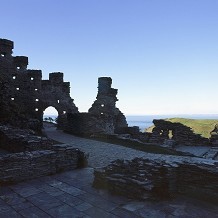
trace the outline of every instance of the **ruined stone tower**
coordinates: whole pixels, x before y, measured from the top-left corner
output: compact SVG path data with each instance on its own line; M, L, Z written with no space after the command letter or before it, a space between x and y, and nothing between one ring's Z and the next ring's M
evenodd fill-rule
M117 97L117 89L111 88L112 83L112 79L109 77L99 77L98 80L98 93L96 99L87 113L72 114L68 113L68 125L66 131L75 134L81 135L104 134L124 133L128 126L125 117L116 106L116 101L118 101Z
M118 90L113 88L111 88L112 83L112 79L109 77L100 77L98 80L98 93L96 99L91 108L89 109L89 113L99 115L115 115L116 111L116 101L118 100L116 96Z

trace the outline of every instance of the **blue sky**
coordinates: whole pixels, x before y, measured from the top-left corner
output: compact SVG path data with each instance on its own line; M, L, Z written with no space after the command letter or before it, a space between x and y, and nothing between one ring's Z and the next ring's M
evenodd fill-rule
M14 55L25 55L29 57L29 69L42 69L44 79L47 79L50 72L64 72L64 79L71 82L71 95L80 111L87 111L95 99L97 92L97 79L101 76L110 76L113 80L113 87L118 89L118 99L117 106L127 115L132 114L218 114L217 88L218 74L218 1L214 0L61 0L0 0L1 9L0 38L12 39L15 43Z

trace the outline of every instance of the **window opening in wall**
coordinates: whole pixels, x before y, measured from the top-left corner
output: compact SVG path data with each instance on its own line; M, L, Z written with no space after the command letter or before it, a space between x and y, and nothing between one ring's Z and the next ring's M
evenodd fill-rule
M57 100L57 103L60 103L60 100Z
M18 86L16 89L17 90L19 90Z
M38 108L35 108L35 111L38 111Z
M40 101L38 100L40 99L35 99L36 102Z
M11 77L15 80L16 78L16 76Z
M38 91L37 87L36 89L35 87L35 91Z
M171 130L169 130L169 134L168 135L169 139L172 139L173 135L173 131Z
M31 80L34 80L33 76L32 78L31 76Z
M11 100L14 101L14 98L12 96Z
M104 107L106 105L102 104L101 103L101 107Z

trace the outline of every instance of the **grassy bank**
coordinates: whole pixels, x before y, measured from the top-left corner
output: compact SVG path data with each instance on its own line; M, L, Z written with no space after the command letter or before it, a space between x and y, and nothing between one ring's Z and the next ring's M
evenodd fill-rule
M194 132L195 133L200 134L204 137L208 138L210 137L210 133L214 128L217 123L218 125L218 120L210 119L194 119L176 118L170 118L168 119L164 119L166 120L175 123L177 122L187 126L191 128ZM154 126L150 127L145 131L150 132L151 132Z

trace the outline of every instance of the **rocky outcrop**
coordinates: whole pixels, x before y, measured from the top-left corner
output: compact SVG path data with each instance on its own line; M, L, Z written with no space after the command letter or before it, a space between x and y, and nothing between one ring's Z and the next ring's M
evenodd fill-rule
M108 166L102 169L96 169L94 173L95 177L93 185L97 188L104 188L115 194L120 194L128 197L142 200L147 198L158 199L173 197L176 194L183 194L196 195L206 198L218 199L218 192L217 194L218 187L217 183L218 177L218 161L208 161L198 158L167 157L166 156L158 159L147 159L137 158L131 161L118 160L113 162Z

